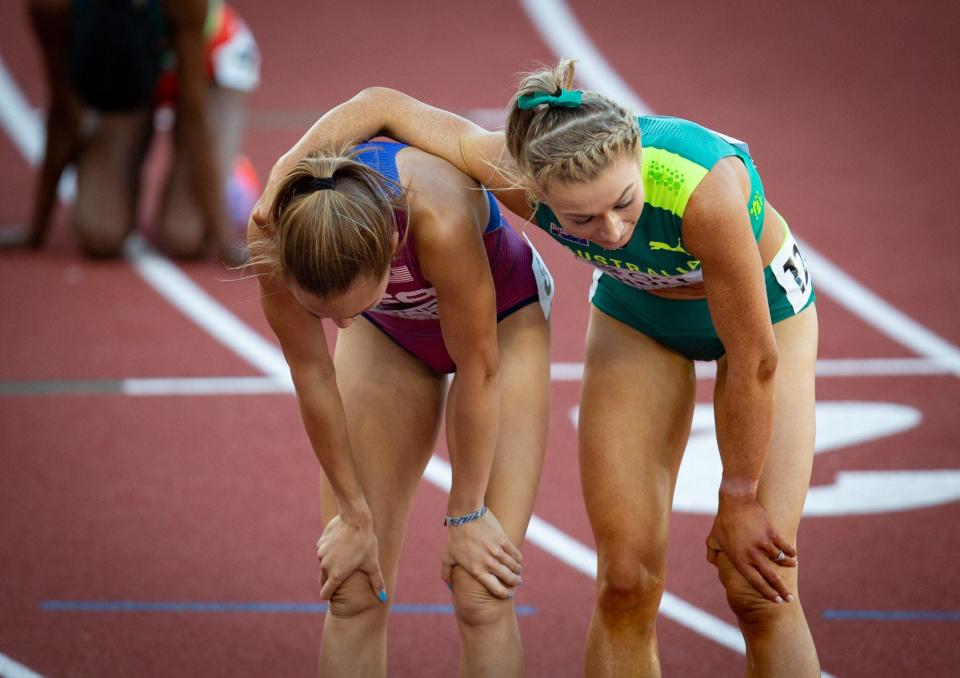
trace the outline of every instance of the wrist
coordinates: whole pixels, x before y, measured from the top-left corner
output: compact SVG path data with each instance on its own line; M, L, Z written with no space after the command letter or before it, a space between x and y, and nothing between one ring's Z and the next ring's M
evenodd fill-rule
M483 492L472 494L455 489L449 496L446 511L446 515L457 516L473 512L477 510L485 505L485 498Z
M719 487L719 496L721 501L727 500L738 501L755 501L757 497L757 493L759 480L748 477L732 477L724 476Z
M452 527L464 525L481 519L489 511L485 505L477 509L468 513L457 515L446 515L444 519L444 526Z
M363 527L372 526L373 522L372 514L368 506L365 501L350 503L341 503L339 506L339 516L342 521L354 527Z

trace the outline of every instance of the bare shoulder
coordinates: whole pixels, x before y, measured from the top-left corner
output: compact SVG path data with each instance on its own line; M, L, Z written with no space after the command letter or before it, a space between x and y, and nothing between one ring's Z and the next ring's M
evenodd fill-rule
M715 210L733 206L741 206L745 204L750 194L750 178L742 162L737 156L729 156L718 161L696 188L691 196L684 217L708 214Z
M746 206L750 193L750 180L742 161L734 155L722 159L712 168L693 192L684 212L682 229L684 242L690 246L690 251L701 259L709 258L710 252L738 247L753 240L750 221Z
M413 147L407 147L397 154L397 163L401 181L406 191L411 211L411 227L415 229L419 239L432 236L443 237L448 230L463 226L464 222L475 224L479 228L486 222L488 206L484 192L476 181L445 160Z

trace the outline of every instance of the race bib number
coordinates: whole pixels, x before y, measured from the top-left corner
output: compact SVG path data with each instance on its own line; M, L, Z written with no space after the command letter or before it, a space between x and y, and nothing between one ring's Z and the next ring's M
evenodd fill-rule
M805 261L792 235L788 231L785 241L771 262L770 267L779 285L785 290L788 301L796 313L803 309L809 300L812 290L811 277Z

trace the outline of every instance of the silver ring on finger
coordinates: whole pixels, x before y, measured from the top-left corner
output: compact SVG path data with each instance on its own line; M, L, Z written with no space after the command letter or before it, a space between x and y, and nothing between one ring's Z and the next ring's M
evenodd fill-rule
M780 550L775 560L778 562L782 562L786 559L786 555L783 550Z

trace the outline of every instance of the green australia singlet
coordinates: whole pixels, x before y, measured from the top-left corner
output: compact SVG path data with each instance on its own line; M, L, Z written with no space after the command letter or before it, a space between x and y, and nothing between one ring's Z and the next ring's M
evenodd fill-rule
M683 247L681 227L685 208L694 190L720 159L735 156L742 160L751 180L751 192L746 205L755 239L759 242L765 214L765 197L759 175L744 143L724 136L689 121L671 117L645 116L637 118L641 133L641 177L646 198L630 241L619 249L609 250L566 232L548 205L540 203L535 214L535 223L576 256L596 268L590 299L596 308L693 360L715 360L726 351L715 330L706 299L668 299L649 293L656 290L700 283L703 278L700 262ZM763 271L771 322L776 323L802 311L816 299L808 270L796 243L788 231L778 252Z
M752 190L747 206L755 238L759 240L763 222L765 202L761 181L744 143L726 138L693 122L666 116L642 116L638 118L642 147L641 174L645 196L645 203L630 242L620 249L608 250L565 231L548 205L541 203L535 212L536 224L579 258L629 286L647 290L688 285L702 281L701 263L684 249L681 234L683 213L691 194L716 163L724 157L736 156L742 159L750 177Z

